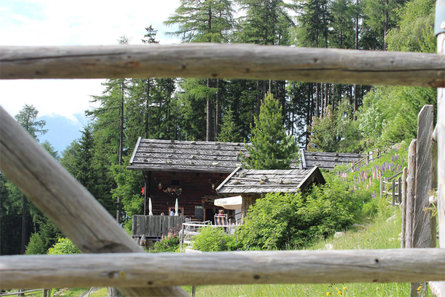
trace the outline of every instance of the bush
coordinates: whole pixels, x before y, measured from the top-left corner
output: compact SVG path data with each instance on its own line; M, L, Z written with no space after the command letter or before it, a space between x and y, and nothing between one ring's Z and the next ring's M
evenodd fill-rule
M70 239L66 238L59 238L57 243L52 247L48 250L48 254L54 255L65 254L77 254L81 253L79 249L74 245Z
M225 232L223 228L219 227L213 228L215 227L206 227L201 229L201 233L194 238L194 243L193 248L198 250L207 252L222 251L229 251L235 249L235 241L234 236L229 235Z
M154 244L153 248L150 249L150 252L175 252L179 247L180 243L179 236L173 235L174 234L169 234L169 235L163 238L159 241Z
M325 238L338 230L343 230L354 223L360 215L361 209L361 202L337 177L329 177L327 184L313 187L312 191L304 195L300 193L294 194L271 193L257 200L255 205L250 208L244 224L238 231L239 243L243 249L264 249L268 250L298 248L306 247L316 239Z

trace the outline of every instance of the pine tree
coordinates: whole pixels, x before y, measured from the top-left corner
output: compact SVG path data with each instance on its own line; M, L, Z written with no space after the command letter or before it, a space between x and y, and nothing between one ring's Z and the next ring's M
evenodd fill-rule
M241 138L236 126L234 119L233 112L231 109L228 109L226 113L224 115L222 119L221 131L220 132L217 139L222 142L237 142L241 141Z
M287 136L284 126L283 121L282 111L277 100L269 92L265 97L261 105L259 116L255 118L255 127L252 128L252 133L251 140L252 146L246 146L249 157L242 157L242 162L244 167L255 169L289 169L292 161L296 158L297 152L297 146L295 140L292 136Z

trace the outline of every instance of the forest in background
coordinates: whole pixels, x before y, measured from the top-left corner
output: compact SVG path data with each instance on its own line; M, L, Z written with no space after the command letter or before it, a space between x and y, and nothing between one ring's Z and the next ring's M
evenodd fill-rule
M119 222L127 226L132 215L141 213L143 204L140 192L143 183L141 174L125 169L138 137L184 140L250 141L251 129L265 94L269 92L280 102L285 130L297 139L299 146L310 150L348 152L362 152L375 147L384 147L415 137L417 113L424 104L436 104L436 93L434 89L407 87L380 87L318 83L216 79L109 79L103 86L103 92L92 99L100 104L98 109L86 111L91 120L89 125L83 129L81 138L73 142L62 154L59 162L86 187ZM435 40L433 32L434 12L434 1L430 0L315 0L287 2L276 0L198 1L182 0L181 4L165 23L175 25L176 31L170 33L181 37L183 42L245 43L271 45L427 52L435 52ZM0 254L45 253L61 234L1 173L0 180ZM30 106L25 106L15 119L35 137L44 132L44 123L37 121L37 111ZM156 29L147 24L146 33L140 40L145 44L156 43ZM45 147L57 157L50 144L46 142ZM123 36L119 41L124 47L127 41Z

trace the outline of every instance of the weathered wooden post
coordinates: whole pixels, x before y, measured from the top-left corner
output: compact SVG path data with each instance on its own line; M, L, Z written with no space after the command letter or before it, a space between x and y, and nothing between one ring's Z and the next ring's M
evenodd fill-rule
M402 194L401 198L402 216L402 222L401 243L401 248L405 248L406 232L406 206L407 182L406 183L408 171L406 167L403 168L402 181Z
M445 248L445 87L444 89L445 84L442 80L441 86L443 87L437 89L438 93L437 102L437 168L438 196L437 202L439 233L439 244L440 248ZM437 37L437 50L438 54L445 54L445 0L436 0L435 34ZM431 289L441 296L445 296L445 282L435 282Z
M395 204L395 194L396 196L395 190L396 186L395 179L396 178L392 179L392 206L396 205Z
M408 155L408 170L407 185L406 208L406 232L405 241L406 239L405 246L407 248L412 248L413 246L412 240L413 228L413 211L414 207L415 187L416 162L416 153L417 139L413 139L410 143Z
M398 183L397 190L398 188L397 199L397 203L398 201L399 205L401 205L402 199L402 177L399 177L398 180L397 185Z
M418 116L417 144L416 155L416 169L414 209L413 234L413 248L427 248L431 246L431 212L428 210L429 206L429 193L432 188L432 176L433 172L432 159L432 137L433 129L434 109L432 105L425 105L420 112ZM427 292L426 283L411 283L411 296L426 296Z

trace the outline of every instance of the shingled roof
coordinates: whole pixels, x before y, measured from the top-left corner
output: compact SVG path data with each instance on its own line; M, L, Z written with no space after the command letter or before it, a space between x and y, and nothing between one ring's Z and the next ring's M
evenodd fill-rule
M314 152L300 151L300 156L301 164L302 168L311 168L317 166L320 168L331 170L337 165L342 164L354 163L360 160L363 156L359 154L353 153L347 153L325 152Z
M229 173L241 165L241 154L247 154L244 143L192 141L163 140L139 138L132 155L128 169L136 170L157 171L177 171L200 172ZM301 169L311 168L316 166L323 169L333 169L335 165L346 163L352 163L360 159L362 155L356 154L314 152L302 152L300 155L299 165ZM293 162L290 168L296 168L295 162Z
M196 141L183 141L165 140L145 139L139 138L133 153L128 169L138 170L161 171L181 171L229 173L241 165L240 160L241 154L246 154L244 143L212 142Z
M311 183L326 183L318 167L314 167L310 169L274 170L249 170L238 168L218 186L216 190L219 195L227 196L242 195L258 195L275 192L286 193L295 193L299 190L304 191Z

